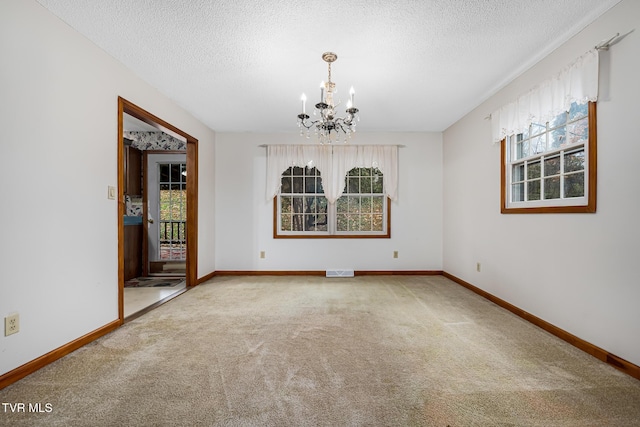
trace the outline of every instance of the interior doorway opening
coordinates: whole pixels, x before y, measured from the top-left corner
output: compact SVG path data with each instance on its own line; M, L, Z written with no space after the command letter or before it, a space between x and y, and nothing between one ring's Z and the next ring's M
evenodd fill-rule
M118 186L119 190L118 251L119 320L123 321L131 319L178 295L197 282L197 140L168 123L120 97L118 103ZM148 181L153 174L153 182Z

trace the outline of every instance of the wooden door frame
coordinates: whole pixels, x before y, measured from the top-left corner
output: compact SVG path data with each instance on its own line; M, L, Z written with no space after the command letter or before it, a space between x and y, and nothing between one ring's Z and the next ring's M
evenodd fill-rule
M118 295L119 317L120 322L124 322L124 216L125 212L124 193L124 166L123 115L128 114L170 135L186 139L187 185L187 217L186 232L187 236L186 259L186 287L197 285L197 231L198 219L197 215L198 207L198 140L190 135L129 101L118 96L118 143L117 147L118 167Z

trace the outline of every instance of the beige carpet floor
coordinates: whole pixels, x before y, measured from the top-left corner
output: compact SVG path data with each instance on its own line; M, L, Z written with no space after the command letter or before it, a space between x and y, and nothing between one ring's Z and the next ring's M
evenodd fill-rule
M361 276L353 278L291 277L221 277L205 283L1 391L0 403L41 403L43 413L14 413L0 406L0 425L25 426L497 426L640 426L640 382L612 368L440 276Z

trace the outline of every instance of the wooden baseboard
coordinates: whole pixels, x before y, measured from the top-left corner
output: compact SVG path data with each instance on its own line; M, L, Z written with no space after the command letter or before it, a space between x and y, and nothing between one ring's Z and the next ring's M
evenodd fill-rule
M19 367L0 376L0 390L53 362L65 356L83 346L105 335L119 327L123 323L119 320L116 320L71 342L64 345Z
M299 270L266 270L262 271L236 270L219 270L214 272L212 277L217 276L301 276L326 276L326 271L322 270L309 270L305 271ZM388 270L384 271L376 270L357 270L353 272L355 276L378 275L441 275L444 273L440 270Z
M438 270L397 270L381 271L365 270L360 271L354 271L356 276L381 275L400 275L405 276L410 275L431 276L442 275L444 271Z
M443 276L453 281L505 309L561 339L581 350L604 362L633 377L640 380L640 367L606 351L558 327L523 310L514 305L483 290L447 272L443 272Z
M198 285L207 281L211 279L216 276L216 272L214 271L200 278L198 278L196 282L193 286Z

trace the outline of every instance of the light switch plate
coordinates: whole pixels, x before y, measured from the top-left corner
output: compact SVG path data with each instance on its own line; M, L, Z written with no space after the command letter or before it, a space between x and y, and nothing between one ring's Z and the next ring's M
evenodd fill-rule
M115 200L116 196L116 188L113 186L108 186L108 199L113 200Z

